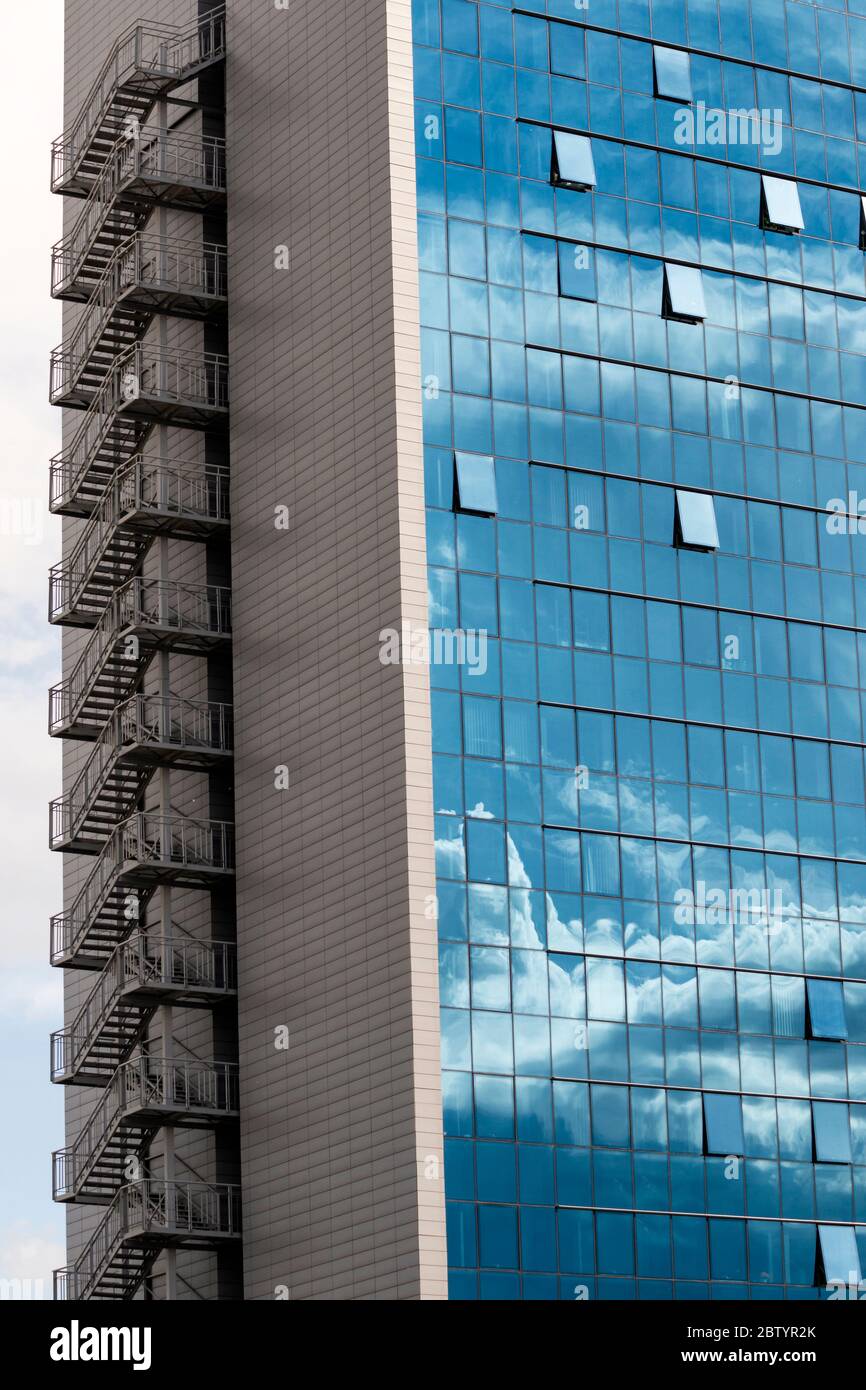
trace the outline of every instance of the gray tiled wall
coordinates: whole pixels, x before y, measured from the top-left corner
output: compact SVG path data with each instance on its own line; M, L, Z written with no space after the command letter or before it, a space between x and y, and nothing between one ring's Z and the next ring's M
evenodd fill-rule
M238 921L246 1297L335 1298L443 1298L445 1265L438 1051L430 738L426 671L380 665L379 630L426 621L409 0L294 0L283 10L236 0L230 6L227 108L233 500L234 672L237 719ZM290 768L291 789L274 790L274 768ZM290 508L289 531L275 529L274 508ZM290 269L275 269L275 247L289 247ZM274 1029L289 1028L288 1050L276 1050Z

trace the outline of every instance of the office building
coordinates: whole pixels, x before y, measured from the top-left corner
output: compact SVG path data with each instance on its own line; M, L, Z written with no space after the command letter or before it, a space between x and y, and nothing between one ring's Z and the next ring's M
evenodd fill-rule
M866 429L866 88L866 5L773 0L297 0L178 12L167 0L67 1L66 132L54 149L53 182L67 209L51 284L67 305L63 343L52 358L52 398L65 407L64 450L52 464L52 507L67 518L63 560L52 574L51 618L69 628L50 718L66 752L63 796L52 811L52 844L68 852L65 908L52 925L52 959L67 975L67 1022L54 1041L54 1078L69 1086L67 1147L55 1156L55 1196L69 1203L69 1267L57 1276L61 1297L255 1299L816 1299L860 1286L866 1247L866 817L861 660L866 661Z

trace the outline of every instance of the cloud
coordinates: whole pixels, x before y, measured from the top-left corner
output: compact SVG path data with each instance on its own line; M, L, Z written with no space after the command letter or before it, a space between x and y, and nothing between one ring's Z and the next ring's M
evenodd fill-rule
M47 512L48 462L60 447L60 413L47 405L48 355L61 337L60 306L47 294L50 248L62 229L62 201L48 189L48 148L62 128L63 0L43 0L38 6L0 5L0 124L15 137L6 140L4 170L17 195L0 204L0 260L3 300L0 353L3 400L0 415L0 766L0 881L4 886L0 923L0 1021L29 1051L31 1035L44 1032L45 1059L48 1029L59 1022L61 978L48 964L48 917L61 905L61 859L47 848L47 802L61 790L60 746L47 738L47 687L59 677L59 634L47 626L47 570L60 557L60 522ZM2 1176L6 1210L21 1219L0 1227L0 1280L19 1280L19 1295L51 1298L51 1269L65 1260L59 1236L64 1218L53 1210L48 1183L32 1183L33 1152L24 1141L6 1154ZM3 1076L4 1095L16 1094L16 1123L26 1135L38 1135L55 1123L50 1086L33 1084L18 1101L13 1078ZM24 55L40 54L40 100L34 101ZM41 1292L27 1291L27 1281L42 1281ZM8 1297L8 1285L0 1285L0 1296Z
M51 1299L53 1295L53 1269L65 1265L66 1257L64 1246L49 1229L39 1229L27 1221L21 1221L0 1229L0 1299L19 1299L38 1300Z
M0 208L0 255L4 309L0 348L0 378L5 386L0 416L0 760L5 771L0 786L0 879L4 886L0 941L4 970L0 987L0 1009L6 1015L19 1008L23 1017L46 1014L57 988L47 961L47 919L61 903L61 859L47 849L47 802L61 790L61 747L47 738L47 687L59 678L59 633L47 625L47 570L60 557L60 523L47 510L49 458L60 448L60 413L47 402L48 356L61 335L60 307L47 292L50 249L62 226L62 201L48 189L48 150L62 126L63 0L45 0L39 7L3 6L0 15L0 117L7 131L21 127L13 112L25 102L32 119L6 147L7 172L18 192ZM27 76L20 54L39 51L44 99L35 104L27 99Z
M4 971L0 979L0 1016L26 1023L41 1019L49 1029L59 1026L63 1013L63 981L59 970L47 971L44 962L34 970L26 966Z
M42 969L45 982L51 977L48 962L48 919L62 906L61 857L47 849L48 801L61 790L60 748L46 737L45 671L41 660L22 669L35 675L33 681L21 677L0 683L0 702L5 733L0 744L4 769L0 799L3 833L0 837L0 877L4 885L2 939L5 987L11 985L7 971L24 966Z

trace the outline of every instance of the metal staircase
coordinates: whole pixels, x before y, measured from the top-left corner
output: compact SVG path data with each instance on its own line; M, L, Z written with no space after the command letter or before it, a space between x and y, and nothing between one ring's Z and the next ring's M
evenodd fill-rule
M185 29L139 22L122 33L115 41L70 130L52 143L51 191L85 197L121 134L144 121L158 99L225 58L225 7L220 5Z
M112 710L132 696L156 651L167 650L194 655L203 655L230 639L231 593L227 588L209 585L193 585L135 577L111 596L69 676L49 690L49 732L54 736L97 739Z
M188 1007L210 1007L232 996L237 988L234 943L202 940L178 936L165 938L156 933L137 933L117 946L72 1025L52 1035L52 1079L59 1082L82 1081L86 1084L105 1084L115 1069L143 1039L142 1015L168 1000Z
M183 1126L211 1125L238 1116L237 1065L210 1061L177 1061L146 1055L119 1066L110 1076L106 1089L74 1144L53 1153L53 1196L56 1201L111 1202L125 1182L143 1165L143 1148L155 1130L167 1122Z
M51 509L69 515L91 516L112 476L142 452L142 446L157 423L201 430L221 426L227 418L228 402L227 361L221 354L183 352L137 343L115 361L90 403L68 447L51 460Z
M50 570L49 619L53 622L87 627L96 624L111 593L132 578L153 538L162 533L181 539L204 541L229 524L229 475L225 469L170 462L138 455L112 477L69 556Z
M51 919L51 963L86 968L102 968L114 948L142 918L142 911L155 887L160 883L195 888L210 888L216 880L233 873L234 855L233 827L230 823L157 812L138 812L113 829L86 880L68 908Z
M54 1272L54 1297L58 1300L129 1300L148 1273L157 1254L167 1246L180 1245L194 1249L213 1249L240 1238L240 1192L236 1185L172 1182L147 1179L123 1186L75 1263Z
M144 1029L152 1012L161 1003L171 1002L186 1007L213 1007L233 995L236 989L236 957L234 943L176 936L164 937L155 931L151 934L135 933L115 948L72 1024L52 1034L52 1081L103 1086L143 1039Z
M87 409L118 357L140 341L154 315L166 312L178 317L203 318L226 308L226 248L220 245L191 243L180 239L163 239L138 231L115 249L70 338L52 351L50 394L51 403Z
M166 131L141 127L120 138L111 151L69 232L52 247L52 296L88 303L115 253L144 224L155 205L200 213L224 203L226 194L225 142L215 137L186 134L176 129Z
M132 813L158 765L204 771L232 757L232 723L230 706L213 702L195 702L177 698L138 694L114 709L103 727L89 757L67 793L50 803L50 848L98 854L114 827Z
M52 189L81 199L79 213L52 252L51 295L83 306L51 357L50 401L82 413L63 450L51 461L50 510L80 522L49 580L49 622L86 630L61 681L49 691L49 732L92 745L63 794L50 804L50 847L91 856L88 871L66 907L51 920L51 960L55 966L99 972L71 1022L51 1035L51 1080L102 1090L75 1141L55 1153L53 1191L57 1201L101 1204L109 1208L72 1266L56 1272L56 1298L131 1298L162 1250L215 1248L239 1237L239 1196L236 1187L176 1181L173 1128L213 1127L221 1134L239 1112L235 1063L176 1056L172 1009L230 1010L236 991L235 945L226 940L199 939L176 918L175 888L224 895L234 872L233 826L228 820L182 814L171 804L172 771L203 773L222 813L232 800L226 771L232 754L232 707L209 698L180 698L170 683L175 656L216 657L231 646L231 593L210 577L228 574L229 474L227 466L228 369L223 347L227 303L226 248L220 224L226 199L225 141L187 124L197 104L188 87L169 119L172 94L225 58L225 10L222 6L183 28L137 23L116 40L76 118L52 149ZM205 584L172 579L172 541L206 546ZM174 236L168 220L172 210L209 216L196 240L187 215ZM227 674L221 658L204 673L203 693L224 688ZM167 427L193 431L194 447L180 449ZM187 321L183 335L169 336L167 318ZM165 1262L167 1297L172 1297L174 1256ZM213 129L216 108L208 96L206 129ZM165 1143L151 1150L153 1136L165 1129ZM222 907L213 934L230 919ZM160 1010L158 1044L150 1026Z

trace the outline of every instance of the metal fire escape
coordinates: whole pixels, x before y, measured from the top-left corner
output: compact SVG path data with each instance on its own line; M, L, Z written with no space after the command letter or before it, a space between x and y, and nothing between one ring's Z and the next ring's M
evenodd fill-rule
M79 889L51 924L51 960L56 966L94 972L93 983L72 1021L52 1036L52 1080L102 1089L75 1141L53 1154L53 1190L56 1201L100 1204L105 1213L73 1264L55 1273L55 1297L69 1299L131 1299L148 1278L160 1253L166 1255L166 1297L175 1297L174 1250L222 1249L239 1239L240 1192L233 1184L184 1181L177 1173L174 1127L220 1130L238 1118L236 1063L175 1055L171 1009L224 1009L236 990L235 946L229 941L193 937L172 919L172 890L215 892L233 876L233 826L224 820L180 814L171 806L171 769L215 775L231 763L232 707L219 701L182 698L170 689L171 654L210 657L231 642L231 593L223 584L178 582L169 575L169 540L214 545L229 529L229 491L225 447L174 450L177 428L217 441L224 437L228 406L227 360L222 352L169 346L167 321L200 322L202 344L212 340L227 312L226 247L213 236L226 196L224 140L178 127L191 114L203 115L202 101L176 100L180 120L169 126L171 93L212 70L225 58L225 12L219 7L184 29L138 22L116 40L72 127L52 148L52 190L81 200L80 211L52 254L52 295L81 306L72 332L51 354L50 400L82 413L63 450L50 462L51 511L78 520L66 557L50 573L49 621L85 631L62 680L50 692L49 733L90 745L75 777L50 808L50 847L91 857ZM201 239L169 235L166 209L203 215ZM151 1049L148 1029L157 1012L162 1023L157 1052ZM149 1146L158 1133L165 1141L153 1164Z

